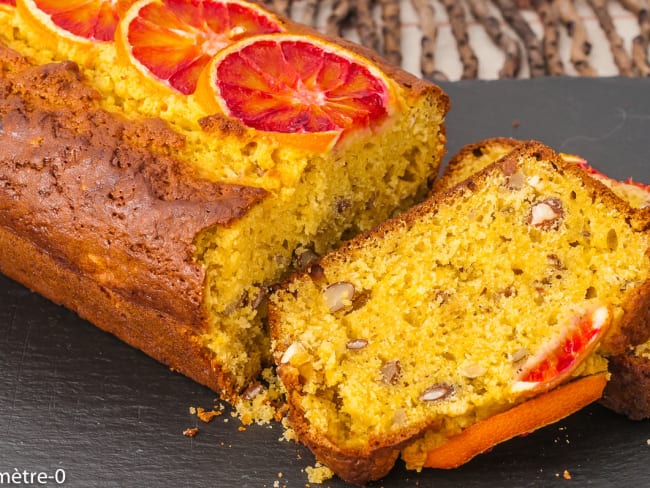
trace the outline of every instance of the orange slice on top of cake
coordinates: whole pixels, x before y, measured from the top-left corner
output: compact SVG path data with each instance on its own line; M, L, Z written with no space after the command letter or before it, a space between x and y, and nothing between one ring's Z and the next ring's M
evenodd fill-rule
M119 19L119 15L125 11L135 0L120 0L116 1L106 0L71 0L64 2L53 0L18 0L17 4L22 14L32 27L78 43L112 42Z
M252 128L270 133L287 144L318 151L328 150L346 133L379 127L389 114L394 98L389 79L366 59L338 45L306 35L274 34L253 37L230 46L217 54L202 74L197 88L196 97L207 111L225 114Z
M200 2L191 2L175 0L143 0L133 5L126 13L120 23L117 35L117 46L121 53L139 70L151 78L184 94L190 94L194 92L199 75L212 56L232 43L250 36L283 31L282 23L275 16L252 3L234 0L225 1L207 0Z

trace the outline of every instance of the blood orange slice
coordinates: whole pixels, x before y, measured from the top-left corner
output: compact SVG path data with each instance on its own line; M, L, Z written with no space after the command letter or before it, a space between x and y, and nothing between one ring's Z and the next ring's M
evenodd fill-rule
M64 2L57 0L17 0L18 7L28 20L50 32L62 37L79 42L113 42L120 13L125 11L135 0L68 0Z
M120 23L117 36L118 49L142 72L155 80L172 87L183 94L193 94L200 73L213 55L234 42L252 35L279 32L284 30L279 20L271 14L252 3L234 0L227 1L207 0L144 0L136 3L129 9Z
M325 149L345 133L360 129L375 127L387 118L392 107L393 96L390 83L386 76L368 60L335 44L307 35L276 34L250 38L232 45L218 53L202 74L197 89L196 98L208 111L222 113L237 119L250 128L282 135L287 143L294 135L299 146L311 138L321 140L311 147Z
M556 386L569 376L596 347L611 321L611 313L608 307L603 305L589 307L572 318L558 338L552 341L538 353L527 361L512 386L512 391L516 393L546 391Z

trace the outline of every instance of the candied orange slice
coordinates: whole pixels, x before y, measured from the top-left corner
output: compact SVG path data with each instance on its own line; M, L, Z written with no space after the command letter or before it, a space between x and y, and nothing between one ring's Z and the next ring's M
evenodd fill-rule
M228 1L206 0L144 0L136 3L127 11L119 25L117 37L118 48L131 62L134 66L155 80L167 85L184 94L193 94L200 73L215 53L236 41L252 35L278 32L285 30L277 18L260 7L248 2L233 0Z
M59 0L17 0L18 7L28 20L50 32L66 38L80 42L113 42L119 18L119 14L125 11L135 0L68 0L64 2Z
M607 373L601 373L580 378L518 405L502 413L492 416L469 427L459 434L451 438L444 444L428 452L424 467L451 469L458 467L498 444L519 435L524 435L565 418L600 398L607 382Z
M589 306L581 313L576 314L566 326L560 336L550 342L539 352L528 360L527 360L512 386L512 391L516 393L525 392L537 392L549 390L557 385L567 378L595 348L611 322L611 313L608 307L604 305Z
M307 35L277 34L250 38L232 45L217 54L202 74L196 92L197 100L210 112L222 113L237 119L248 127L277 134L290 144L292 136L296 135L296 146L305 142L304 134L325 140L324 133L334 142L347 132L377 126L387 118L393 97L390 84L385 75L368 60L335 44Z

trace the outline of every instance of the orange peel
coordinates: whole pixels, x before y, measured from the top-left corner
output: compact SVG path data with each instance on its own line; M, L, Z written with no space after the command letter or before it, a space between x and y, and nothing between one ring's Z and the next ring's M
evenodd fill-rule
M580 378L533 398L502 413L492 416L469 427L459 434L451 438L444 444L432 450L428 451L424 467L444 469L454 469L466 463L476 456L487 451L498 444L520 435L524 435L558 421L574 413L600 398L607 383L607 373L601 373Z

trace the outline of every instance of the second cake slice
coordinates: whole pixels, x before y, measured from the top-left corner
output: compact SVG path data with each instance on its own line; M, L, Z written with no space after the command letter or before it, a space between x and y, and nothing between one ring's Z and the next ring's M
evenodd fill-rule
M270 315L274 352L279 374L287 389L291 421L301 440L340 476L358 484L385 475L403 448L409 468L437 465L427 455L473 425L575 378L605 371L607 363L599 353L622 348L619 339L643 322L636 320L647 312L650 299L650 238L645 223L634 218L628 205L544 145L530 142L450 192L441 193L406 214L353 241L289 281L273 298Z

